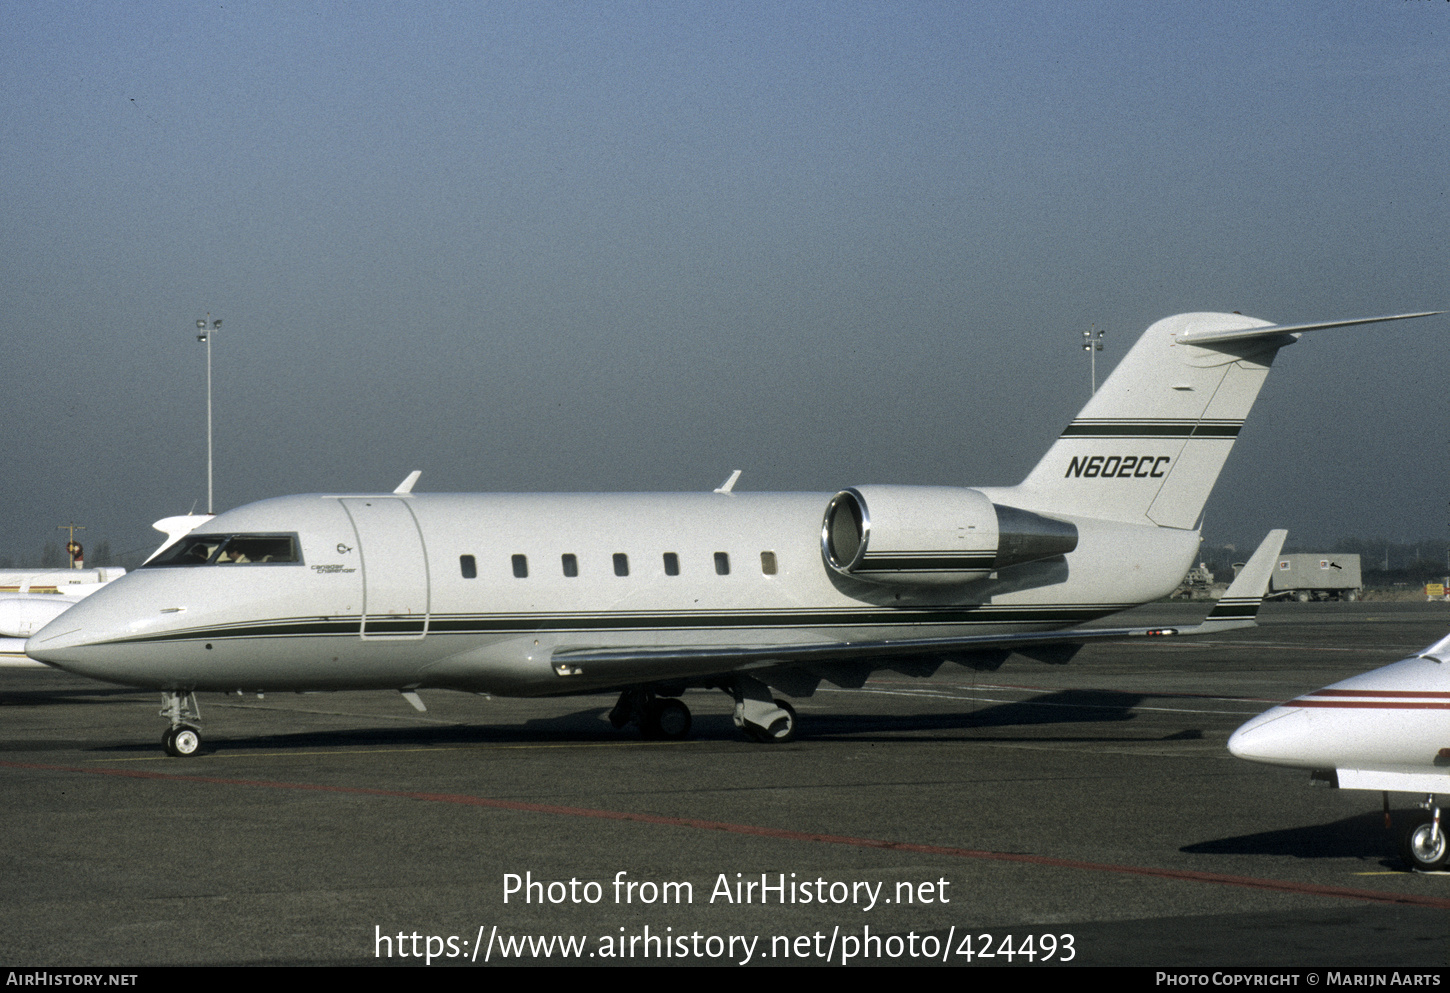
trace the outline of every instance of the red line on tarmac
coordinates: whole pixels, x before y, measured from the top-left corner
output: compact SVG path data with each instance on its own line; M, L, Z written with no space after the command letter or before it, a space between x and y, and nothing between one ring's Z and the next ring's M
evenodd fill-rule
M396 798L562 816L594 818L706 830L793 841L801 841L970 859L1006 862L1232 886L1279 892L1450 910L1450 899L1195 871L1099 863L1019 853L999 852L809 832L707 820L503 800L475 796L290 782L181 775L134 770L66 766L0 761L0 768L60 771L175 782L283 789Z

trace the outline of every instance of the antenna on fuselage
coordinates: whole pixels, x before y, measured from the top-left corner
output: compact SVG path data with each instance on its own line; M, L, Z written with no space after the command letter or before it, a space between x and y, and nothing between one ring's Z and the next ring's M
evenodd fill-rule
M413 470L393 492L396 495L406 495L411 494L413 486L421 475L421 470Z
M723 483L721 487L716 488L713 492L719 494L724 494L728 495L732 493L733 487L741 475L742 470L736 469L727 480Z

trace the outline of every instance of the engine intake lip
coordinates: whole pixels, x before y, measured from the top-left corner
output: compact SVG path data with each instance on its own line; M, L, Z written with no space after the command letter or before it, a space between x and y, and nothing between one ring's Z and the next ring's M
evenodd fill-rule
M859 566L865 554L870 534L870 521L864 498L854 487L837 493L828 504L822 525L822 549L827 562L837 571L848 572Z

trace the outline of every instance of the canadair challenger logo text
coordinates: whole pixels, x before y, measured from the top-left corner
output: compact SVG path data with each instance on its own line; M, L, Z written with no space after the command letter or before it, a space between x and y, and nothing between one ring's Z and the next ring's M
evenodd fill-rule
M1160 478L1167 474L1162 468L1171 461L1170 457L1146 455L1138 456L1099 456L1087 458L1073 457L1063 477L1114 478Z

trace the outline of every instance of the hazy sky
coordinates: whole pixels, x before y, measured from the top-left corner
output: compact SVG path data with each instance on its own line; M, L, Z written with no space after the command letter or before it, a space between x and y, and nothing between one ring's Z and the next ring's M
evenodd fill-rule
M118 551L155 546L150 521L206 505L204 352L193 323L208 312L224 319L215 347L217 509L293 492L391 489L413 468L424 470L418 490L709 490L742 467L739 489L834 490L860 483L1011 484L1020 480L1088 396L1082 328L1108 329L1100 376L1151 321L1182 311L1223 309L1286 323L1450 307L1450 4L1422 2L1184 3L248 3L26 3L10 5L0 28L0 357L7 380L0 503L0 553L33 554L71 519ZM1446 536L1450 473L1449 316L1377 328L1320 332L1283 351L1207 509L1206 539L1252 546L1269 527L1288 526L1291 541Z

